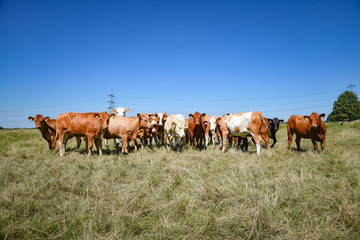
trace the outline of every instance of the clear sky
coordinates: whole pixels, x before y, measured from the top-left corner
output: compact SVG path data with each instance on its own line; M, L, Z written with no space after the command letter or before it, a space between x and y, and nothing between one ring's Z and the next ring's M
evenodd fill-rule
M144 112L150 113L165 111L169 114L181 113L185 116L196 111L216 115L257 110L262 111L265 117L278 117L287 120L292 114L330 113L334 102L350 83L357 85L356 91L360 91L360 1L356 0L304 0L294 1L282 0L216 1L206 0L132 1L22 0L0 0L0 126L7 128L20 127L35 127L26 117L41 114L55 119L62 112L100 112L108 109L111 91L115 96L115 107L130 107L129 117Z

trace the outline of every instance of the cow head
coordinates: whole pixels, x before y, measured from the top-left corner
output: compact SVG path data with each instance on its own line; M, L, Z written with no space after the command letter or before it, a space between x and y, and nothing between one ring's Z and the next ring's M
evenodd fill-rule
M216 118L215 117L211 117L209 120L209 123L208 123L210 126L210 131L215 131L216 125Z
M274 119L267 119L269 124L269 129L275 131L275 132L278 131L279 127L279 124L285 121L283 119L279 120L279 119L275 117Z
M155 132L157 132L159 124L159 117L157 113L153 114L150 114L149 116L150 122L152 126L151 132L152 130L153 134Z
M116 115L121 117L125 117L127 112L131 111L130 110L129 108L119 107L111 110L113 111L112 112L116 114Z
M202 125L203 121L202 119L206 116L206 113L199 114L201 113L198 112L193 113L195 114L189 114L190 119L193 119L196 126L197 125Z
M303 116L305 120L310 121L311 127L312 128L316 128L320 126L321 126L322 119L325 117L325 113L320 114L320 115L314 112L309 116L305 115L306 116Z
M34 121L35 123L35 127L39 129L42 125L46 123L50 118L48 116L44 118L41 114L37 114L35 117L35 118L31 116L30 116L27 118L31 121Z
M110 119L114 118L116 116L115 113L110 114L106 112L101 112L103 113L94 113L95 118L100 120L102 128L103 129L107 129L109 124Z
M138 113L137 116L139 119L140 128L143 129L151 128L152 126L150 121L149 114L143 113L145 114L142 114Z
M184 138L185 136L186 124L183 123L185 122L174 122L176 121L172 122L172 125L174 129L176 135L180 137L180 138Z
M158 122L158 126L164 126L165 122L167 118L167 116L166 112L162 112L160 113L155 113L157 114L159 119Z

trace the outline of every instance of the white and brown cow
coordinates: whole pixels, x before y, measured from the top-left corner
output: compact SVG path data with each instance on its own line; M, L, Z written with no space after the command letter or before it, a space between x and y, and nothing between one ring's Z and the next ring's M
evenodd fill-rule
M170 146L171 146L174 139L175 143L175 146L178 152L181 152L181 148L180 145L181 139L185 139L185 131L187 127L186 122L186 120L184 116L180 114L176 114L178 115L168 115L164 127L165 137L165 141L167 144L167 148L170 152Z
M208 115L204 117L204 121L206 126L205 133L205 146L207 147L209 144L209 138L214 146L215 145L215 141L216 131L215 133L216 127L216 121L218 118L218 116L214 116Z
M222 151L225 152L226 143L226 139L233 136L244 137L251 135L255 141L256 147L256 151L257 155L260 155L260 135L266 143L268 149L270 149L269 140L270 131L267 126L262 113L257 111L252 112L240 113L231 114L224 117L223 116L225 124L221 125L222 139L223 139L222 144ZM265 128L268 131L264 131Z
M130 111L130 108L119 107L117 108L111 109L112 113L114 113L117 115L115 116L124 117L126 116L126 113ZM120 140L118 138L114 138L114 146L117 148L119 144ZM105 139L105 146L108 147L108 139Z

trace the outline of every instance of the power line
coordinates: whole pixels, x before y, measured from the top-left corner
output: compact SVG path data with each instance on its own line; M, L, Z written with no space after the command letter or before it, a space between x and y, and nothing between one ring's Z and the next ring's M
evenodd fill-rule
M113 93L113 90L111 90L111 94L107 96L110 97L110 101L108 101L109 105L108 110L109 108L109 113L111 113L112 109L114 109L115 100L114 102L115 95L114 97Z
M352 88L356 88L356 86L354 83L353 85L350 79L350 83L347 87L347 91L354 92L352 93L357 94L357 92L352 90L354 89Z

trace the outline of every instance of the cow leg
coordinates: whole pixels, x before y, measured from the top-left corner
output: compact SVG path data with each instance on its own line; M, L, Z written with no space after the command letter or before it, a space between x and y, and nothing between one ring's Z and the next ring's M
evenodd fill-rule
M272 134L273 138L272 136L273 141L273 145L272 143L271 148L273 148L276 142L277 142L275 134Z
M228 133L224 131L222 134L222 152L225 152L226 145L227 141Z
M260 136L257 134L253 134L253 138L255 142L256 146L256 152L258 156L260 156L260 152L261 146Z
M65 139L65 133L60 133L58 134L59 138L58 140L59 148L60 157L63 157L65 154L65 143L64 145Z
M176 148L178 152L181 152L180 145L180 137L176 136L175 138L175 142Z
M109 147L108 143L108 139L105 139L105 147Z
M318 150L318 146L315 139L311 139L315 152L319 151Z
M268 134L262 134L261 132L261 136L264 140L266 144L268 150L269 149L271 148L270 145L269 138Z
M301 137L296 136L295 142L296 142L297 147L300 152L300 149L301 151L300 146Z
M288 150L291 150L291 148L293 137L293 133L292 133L288 131Z
M244 137L243 139L242 137L243 143L241 146L241 150L247 152L248 150L248 141L247 137Z
M88 147L88 156L91 156L92 154L93 141L93 137L92 135L88 135L87 137Z
M77 145L77 149L79 149L81 144L81 137L76 137Z
M168 151L172 150L170 148L170 144L171 140L167 134L166 133L165 138L166 146Z
M321 147L323 151L325 147L325 135L322 140L321 138Z
M205 134L205 147L207 148L209 144L209 134L207 131Z
M95 141L96 147L100 156L102 156L103 155L102 150L102 139L96 139Z
M123 136L121 136L122 144L122 152L120 153L124 154L128 154L128 145L127 136L125 135Z
M56 135L52 136L51 137L51 151L55 150L56 146Z

